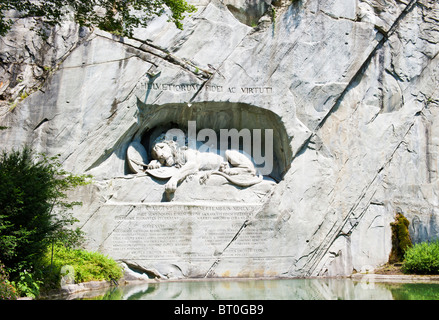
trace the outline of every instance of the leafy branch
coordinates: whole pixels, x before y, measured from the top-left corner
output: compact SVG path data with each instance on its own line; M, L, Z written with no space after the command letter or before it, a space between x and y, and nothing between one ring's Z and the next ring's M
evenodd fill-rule
M0 36L6 35L13 25L13 19L7 17L8 10L15 10L21 18L30 17L37 18L42 22L43 26L52 26L59 25L65 18L68 14L73 14L74 19L80 26L91 27L97 27L103 30L130 37L136 27L145 27L152 18L166 13L169 17L169 21L174 23L179 30L183 28L182 22L186 15L196 11L196 7L188 4L185 0L93 0L89 1L77 0L0 0Z

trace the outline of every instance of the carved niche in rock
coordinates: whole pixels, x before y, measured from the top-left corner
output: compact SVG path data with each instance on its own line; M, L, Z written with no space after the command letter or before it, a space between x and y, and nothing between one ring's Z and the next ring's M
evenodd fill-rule
M166 197L170 199L175 192L179 183L183 182L187 177L195 175L198 177L198 184L204 185L211 175L217 175L223 177L229 183L238 187L244 188L253 186L262 182L265 178L258 173L250 157L236 150L227 149L222 156L218 150L211 150L211 152L202 152L196 149L189 148L187 145L181 146L176 141L168 139L164 133L156 139L151 151L152 160L147 164L147 152L143 145L138 142L132 142L128 148L127 153L127 160L130 170L135 174L143 172L155 178L168 180L165 186ZM276 184L270 179L263 182L270 184Z

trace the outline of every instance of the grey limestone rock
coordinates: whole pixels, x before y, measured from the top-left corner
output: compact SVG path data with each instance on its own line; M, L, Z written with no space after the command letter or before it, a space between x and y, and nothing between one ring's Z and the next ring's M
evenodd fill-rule
M81 29L68 20L44 41L27 31L31 21L23 19L15 24L12 33L1 39L0 106L1 145L9 150L27 143L49 155L60 154L65 170L94 175L94 184L71 192L70 197L85 204L74 211L89 239L87 246L163 278L210 277L258 277L333 276L371 269L387 262L391 247L390 225L398 207L410 221L410 233L414 242L438 238L439 56L439 3L432 0L383 1L377 0L320 1L312 0L258 2L202 0L190 2L198 6L198 12L184 21L184 30L178 30L163 17L153 19L147 28L136 30L132 39L123 38L98 30ZM220 176L211 175L205 184L199 184L200 172L192 174L178 185L172 199L165 197L166 181L132 168L125 158L133 143L145 146L144 160L150 162L152 143L159 135L173 128L188 133L188 121L197 121L197 130L210 129L219 136L222 129L250 130L252 139L256 139L256 130L273 130L273 171L261 183L248 187L235 186Z

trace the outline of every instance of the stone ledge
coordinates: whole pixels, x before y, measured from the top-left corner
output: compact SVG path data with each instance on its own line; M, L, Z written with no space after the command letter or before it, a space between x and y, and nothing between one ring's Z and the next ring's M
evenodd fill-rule
M409 283L422 282L435 283L439 283L439 275L399 275L401 274L396 275L376 274L363 274L357 273L359 274L353 274L349 277L354 280L366 281L375 282L395 282L402 283L400 282Z
M91 282L87 282L75 284L69 284L61 287L60 294L63 295L68 295L84 291L98 290L99 289L107 288L113 285L110 281L89 281Z

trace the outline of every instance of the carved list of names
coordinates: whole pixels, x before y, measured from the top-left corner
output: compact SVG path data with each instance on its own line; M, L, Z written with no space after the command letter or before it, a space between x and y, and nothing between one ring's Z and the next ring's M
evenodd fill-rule
M144 204L133 205L132 209L127 214L115 215L114 220L114 228L108 240L112 248L112 255L119 259L167 259L177 257L195 259L203 259L219 253L232 241L247 220L253 216L261 205L238 204L218 205L199 205L164 203ZM258 247L263 239L262 235L250 232L242 235L240 240L250 248Z

